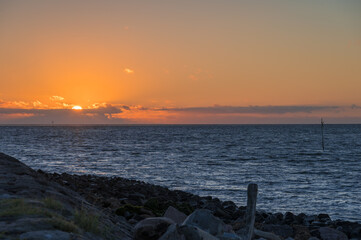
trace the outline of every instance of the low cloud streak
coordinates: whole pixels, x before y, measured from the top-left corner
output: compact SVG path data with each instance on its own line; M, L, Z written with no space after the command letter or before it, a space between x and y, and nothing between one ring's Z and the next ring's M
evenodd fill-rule
M310 113L318 111L329 111L340 110L341 106L249 106L245 107L239 106L221 106L215 105L217 106L205 107L200 107L178 108L163 108L159 110L166 111L172 111L189 112L209 114L275 114L298 113Z
M81 110L74 110L67 108L15 108L0 107L0 124L48 124L53 122L57 124L101 124L144 123L206 123L268 123L309 123L316 122L320 117L337 119L335 121L339 122L343 119L351 118L353 122L361 118L360 114L361 108L355 105L349 106L254 106L222 106L218 105L205 107L168 107L158 108L146 107L135 105L97 103Z

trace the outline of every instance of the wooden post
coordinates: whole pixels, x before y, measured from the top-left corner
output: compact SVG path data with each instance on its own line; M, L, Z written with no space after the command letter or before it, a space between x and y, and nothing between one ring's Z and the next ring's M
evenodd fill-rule
M239 230L238 233L241 237L244 240L251 240L253 236L254 232L254 227L256 211L256 203L257 199L258 185L256 184L250 184L248 185L247 194L247 206L245 218L245 227Z

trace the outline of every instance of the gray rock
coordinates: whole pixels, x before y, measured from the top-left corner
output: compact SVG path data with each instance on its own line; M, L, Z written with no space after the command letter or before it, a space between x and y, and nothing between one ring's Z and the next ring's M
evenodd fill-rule
M331 219L329 215L327 214L320 214L317 216L319 221L322 222L332 221L331 220Z
M285 239L285 238L293 236L294 232L292 227L288 225L278 225L268 224L264 224L262 230L266 232L272 232L277 235L280 236Z
M184 226L180 226L181 231L184 235L186 240L217 240L219 239L213 236L209 233L195 226L183 225Z
M220 240L241 240L241 239L237 234L233 233L225 232L220 238Z
M71 235L69 233L57 230L52 231L46 230L42 231L35 231L24 233L19 236L19 239L24 240L70 240Z
M172 224L167 230L159 239L160 240L217 240L219 239L204 231L194 226L186 225L179 226L178 224Z
M264 223L269 224L275 224L279 221L278 220L275 216L271 214L272 215L270 215L265 219Z
M347 235L342 232L339 231L328 227L323 227L319 228L321 239L326 240L348 240L348 239Z
M319 240L319 238L315 237L311 237L307 240Z
M195 226L209 233L214 236L220 236L222 235L224 231L225 225L220 219L212 215L210 211L205 209L199 209L195 211L190 215L189 215L182 225L188 225Z
M171 224L174 224L174 221L168 218L162 217L158 217L154 218L148 218L141 221L134 227L134 239L137 240L153 240L157 239L163 235Z
M286 212L284 216L284 223L289 224L293 223L295 219L295 218L294 214L290 212Z
M312 222L317 220L317 216L315 215L310 215L312 216L308 216L304 217L304 222L306 225L312 223Z
M182 224L187 217L188 216L181 212L175 208L171 206L170 205L164 214L163 217L165 217L173 220L175 223Z
M270 232L266 232L256 229L254 229L254 235L256 236L270 240L281 240L281 239L278 235L274 235L276 234Z
M167 230L159 239L160 240L186 240L185 236L184 235L179 228L179 225L175 224L173 224L169 226Z
M0 221L0 233L5 232L9 234L20 234L28 232L31 232L39 230L54 230L52 226L45 219L41 218L37 218L30 216L24 216L23 218L17 219L16 220L12 219L10 220L12 221Z

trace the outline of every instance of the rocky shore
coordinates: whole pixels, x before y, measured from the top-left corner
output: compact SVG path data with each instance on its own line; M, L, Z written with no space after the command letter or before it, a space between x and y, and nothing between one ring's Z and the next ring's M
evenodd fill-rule
M0 239L160 239L240 239L240 233L245 226L246 206L238 206L229 200L223 202L216 198L197 196L186 192L170 190L166 188L142 182L116 177L103 177L88 175L78 175L47 173L40 170L35 171L15 159L0 153ZM335 239L361 239L361 224L353 222L334 220L324 213L312 215L299 214L295 216L292 212L280 213L256 212L254 225L255 229L254 239L294 239L298 240Z

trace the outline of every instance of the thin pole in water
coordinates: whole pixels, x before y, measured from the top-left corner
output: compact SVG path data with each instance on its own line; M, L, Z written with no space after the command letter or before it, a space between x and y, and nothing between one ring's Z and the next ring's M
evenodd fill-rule
M323 132L324 126L324 122L322 118L321 119L321 126L322 140L322 148L324 152L324 130Z

